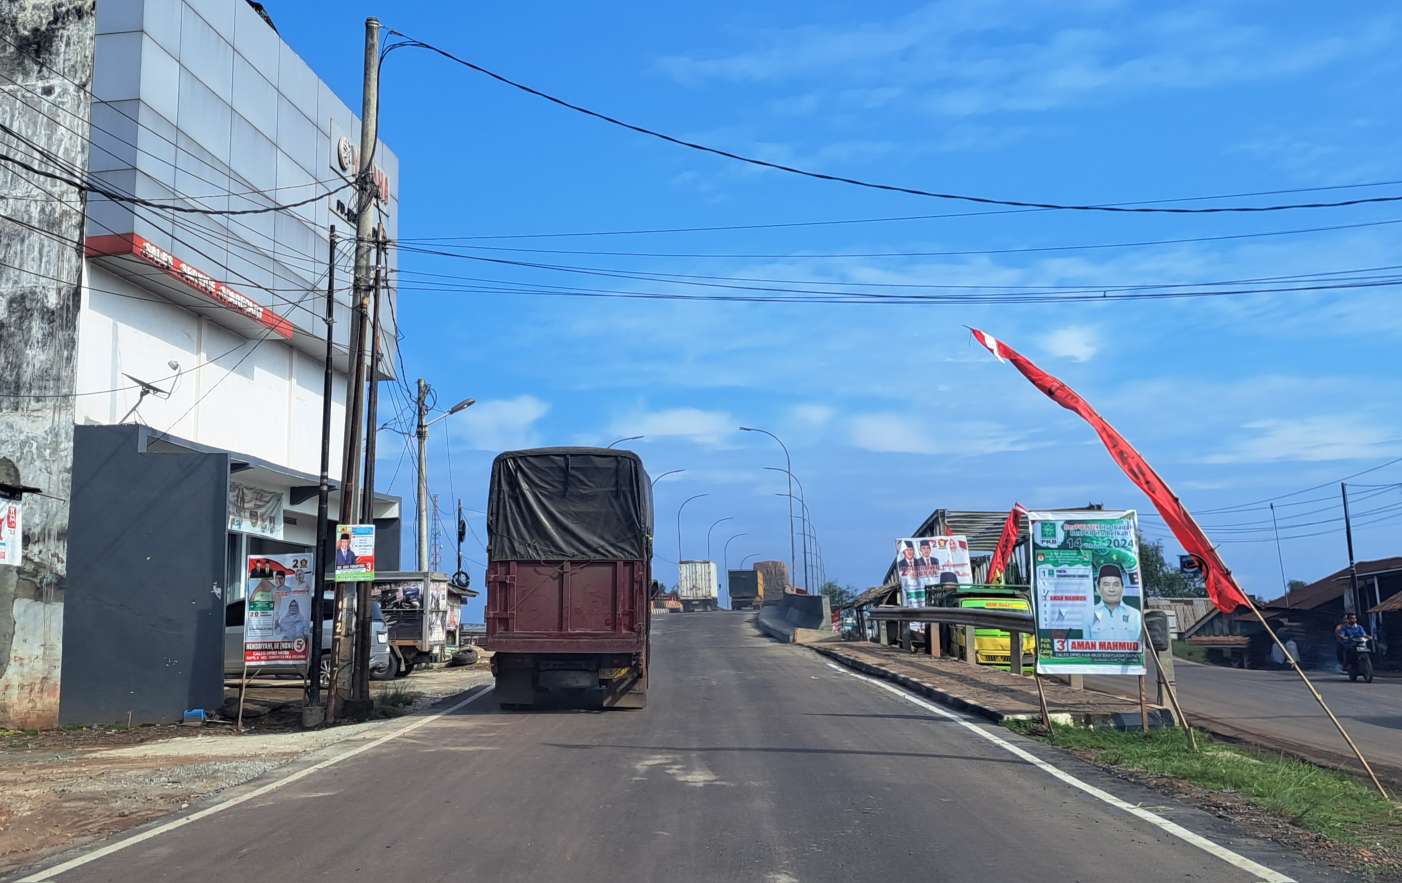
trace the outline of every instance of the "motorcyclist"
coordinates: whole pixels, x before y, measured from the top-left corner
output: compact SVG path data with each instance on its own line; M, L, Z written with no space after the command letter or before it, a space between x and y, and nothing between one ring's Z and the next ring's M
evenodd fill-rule
M1367 633L1363 626L1358 623L1356 613L1348 612L1341 623L1336 626L1335 631L1337 658L1341 668L1346 670L1348 661L1348 651L1352 649L1354 640L1361 637L1366 637Z

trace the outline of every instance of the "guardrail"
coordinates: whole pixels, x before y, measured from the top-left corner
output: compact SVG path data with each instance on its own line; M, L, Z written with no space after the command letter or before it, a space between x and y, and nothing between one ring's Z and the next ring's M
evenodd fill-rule
M865 617L878 621L939 623L960 626L965 629L964 652L966 662L976 663L976 628L999 629L1010 633L1010 672L1022 674L1024 659L1014 648L1021 648L1023 634L1035 634L1034 618L1030 612L986 609L871 606L864 611ZM939 630L931 629L932 655L939 656Z

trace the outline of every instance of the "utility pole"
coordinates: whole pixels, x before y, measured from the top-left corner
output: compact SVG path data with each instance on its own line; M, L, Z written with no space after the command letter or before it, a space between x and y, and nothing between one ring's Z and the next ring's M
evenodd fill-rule
M0 237L0 436L0 497L19 500L22 508L22 551L19 566L0 566L0 726L35 729L58 727L65 590L74 445L76 358L86 196L83 190L0 163L0 200L7 218L15 222ZM95 39L93 3L76 0L34 0L5 4L6 30L19 36L22 50L9 41L0 42L0 75L6 79L4 121L18 135L0 138L5 152L46 170L88 166L88 125ZM71 130L54 122L49 102L75 123ZM32 103L18 97L24 90L45 97ZM48 155L39 155L23 141L43 146Z
M1346 483L1340 482L1345 526L1350 578L1350 604L1345 606L1345 610L1351 610L1356 613L1361 611L1359 591L1358 576L1355 562Z
M421 571L429 571L428 526L427 512L428 506L427 453L427 428L426 424L428 384L421 377L418 381L417 408L417 441L418 445L417 466L416 526L417 541L416 546L417 569Z
M326 586L329 545L327 541L330 480L329 471L331 421L334 375L334 332L335 277L337 241L336 228L332 225L329 232L329 242L326 297L324 306L326 345L325 349L318 505L316 527L312 628L309 657L307 705L313 707L320 703L320 664L322 649L323 598ZM313 725L316 717L308 717L304 711L304 724ZM333 612L333 635L335 626L335 616Z
M360 473L362 412L365 403L366 365L365 347L369 334L369 301L372 288L371 245L374 227L374 203L376 198L372 166L378 130L378 72L380 24L376 18L367 18L365 25L360 151L356 175L358 206L353 285L355 339L351 351L347 398L349 434L346 443L340 513L341 523L350 524L372 514L360 511L357 486ZM352 670L351 701L358 713L369 713L368 652L356 652ZM368 649L371 596L371 585L360 581L356 586L357 608L357 650ZM338 613L342 593L338 587Z
M457 512L456 533L457 545L455 574L462 572L462 546L466 533L466 523L463 514L461 499L457 499Z
M380 372L382 279L381 264L384 257L384 242L382 236L376 236L372 289L372 323L369 338L370 359L369 363L365 429L364 479L358 521L369 523L374 522L375 481L378 411L378 376ZM362 583L357 586L356 630L352 692L357 702L370 703L368 660L372 652L371 641L373 593L371 584Z

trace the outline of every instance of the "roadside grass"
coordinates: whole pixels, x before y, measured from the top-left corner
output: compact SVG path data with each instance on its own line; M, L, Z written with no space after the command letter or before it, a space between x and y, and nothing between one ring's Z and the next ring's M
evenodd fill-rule
M1051 743L1099 765L1178 780L1209 791L1235 796L1302 829L1342 844L1402 858L1402 809L1383 799L1372 787L1344 773L1333 771L1290 757L1213 741L1209 734L1196 731L1200 751L1194 754L1184 731L1176 729L1153 732L1146 738L1143 733L1054 725ZM1010 721L1010 728L1027 735L1045 739L1045 731L1035 722Z
M373 697L374 707L377 711L386 716L397 716L406 712L413 703L418 695L402 684L395 684Z
M1173 640L1171 645L1173 656L1188 661L1206 664L1210 662L1208 651L1204 648L1193 645L1183 640Z

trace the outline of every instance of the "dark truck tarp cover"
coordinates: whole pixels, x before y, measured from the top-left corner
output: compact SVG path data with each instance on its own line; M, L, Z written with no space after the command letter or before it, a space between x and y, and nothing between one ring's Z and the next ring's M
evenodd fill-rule
M638 455L628 451L581 447L560 447L500 453L493 463L488 508L488 554L494 561L609 560L649 560L653 523L650 481Z

